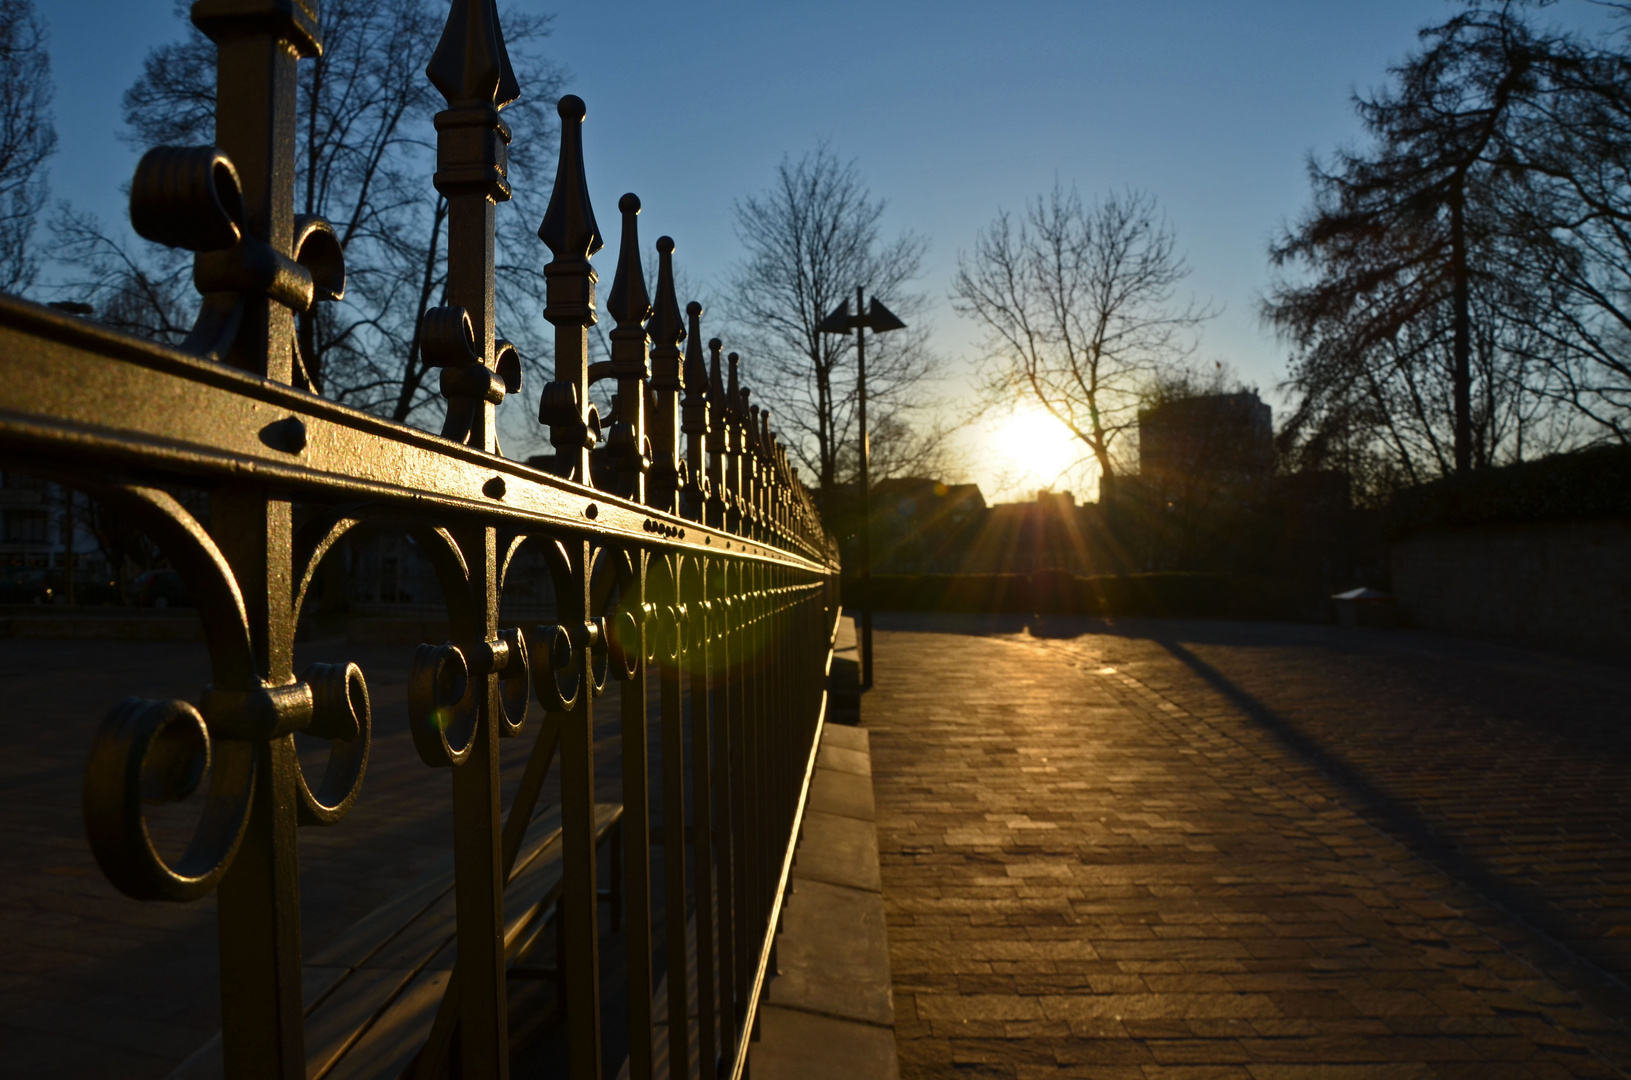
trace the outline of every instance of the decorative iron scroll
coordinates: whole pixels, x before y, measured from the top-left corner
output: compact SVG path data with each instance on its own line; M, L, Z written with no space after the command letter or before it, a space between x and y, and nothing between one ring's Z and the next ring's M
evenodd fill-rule
M414 1075L507 1076L509 1045L502 899L548 769L560 762L565 885L563 978L572 1076L602 1077L593 770L593 702L610 680L620 681L631 1077L649 1078L653 1065L653 958L660 943L669 972L687 970L686 925L693 924L700 1007L672 977L667 1015L695 1019L668 1032L668 1056L741 1075L822 714L837 601L837 550L742 374L745 365L715 337L703 356L701 305L676 298L673 239L659 238L656 296L647 293L638 238L639 198L623 195L609 362L588 363L588 331L598 321L593 255L604 246L585 182L582 100L565 96L556 184L538 235L549 250L545 318L555 327L554 378L540 390L539 416L557 453L544 471L499 454L494 411L522 390L520 355L494 329L494 213L510 196L504 106L518 97L493 0L456 0L427 75L444 97L433 186L448 200L448 302L423 316L424 356L441 370L447 420L437 435L367 415L310 394L294 316L345 294L345 255L326 221L293 215L295 65L322 50L316 0L197 0L191 18L218 46L217 146L150 150L131 185L131 221L144 238L193 252L201 312L180 349L145 342L15 298L0 297L0 459L94 494L144 530L181 576L206 628L211 677L199 701L124 699L96 731L83 782L89 846L112 884L138 900L219 898L223 1048L229 1077L304 1077L297 826L336 826L361 796L376 722L362 670L342 660L292 670L295 626L320 561L359 524L406 530L435 569L452 636L421 645L410 663L408 726L423 762L452 771L458 962ZM554 623L501 627L498 606L506 575L524 547L540 553L558 601ZM178 861L165 859L149 836L145 808L204 793L196 836ZM532 701L544 715L520 790L499 814L497 739L522 736ZM664 940L653 939L650 826L664 822ZM311 783L294 752L297 732L329 742L324 775ZM660 728L661 776L647 775L648 685ZM602 419L589 396L598 380L616 380L616 406Z

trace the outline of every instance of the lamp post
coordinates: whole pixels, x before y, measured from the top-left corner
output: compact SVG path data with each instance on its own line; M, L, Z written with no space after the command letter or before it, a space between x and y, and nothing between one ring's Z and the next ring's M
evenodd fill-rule
M820 333L846 334L852 329L856 332L858 412L860 451L860 562L859 573L861 588L860 667L862 689L870 689L873 683L872 619L869 472L870 447L867 423L867 401L864 339L866 328L878 333L906 328L905 324L874 296L869 307L865 303L863 288L856 288L856 314L851 315L847 298L817 326Z

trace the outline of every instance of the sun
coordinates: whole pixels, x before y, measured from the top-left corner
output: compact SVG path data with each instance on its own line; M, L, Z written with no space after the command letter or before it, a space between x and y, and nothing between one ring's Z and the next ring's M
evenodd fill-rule
M1048 487L1079 462L1086 448L1065 425L1042 409L1026 409L1017 412L1000 425L995 435L997 457L1005 471L1019 475L1019 482L1032 487Z

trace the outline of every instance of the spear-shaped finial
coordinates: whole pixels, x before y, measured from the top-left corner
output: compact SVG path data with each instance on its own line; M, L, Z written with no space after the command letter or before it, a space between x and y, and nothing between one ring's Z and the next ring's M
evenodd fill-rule
M656 246L659 256L657 292L650 320L646 323L646 331L652 343L651 356L653 364L652 388L679 390L684 388L684 374L681 369L679 344L686 336L683 316L677 300L673 267L674 240L667 236L658 238Z
M619 329L637 328L652 311L645 282L638 241L638 218L641 208L640 199L633 193L626 193L620 200L618 206L622 216L621 242L617 266L606 309L617 322Z
M551 251L554 259L545 267L547 300L543 316L555 326L555 379L544 387L540 398L539 421L551 426L550 439L556 450L554 469L559 474L590 483L589 450L598 439L599 419L588 399L588 328L597 322L595 293L596 274L588 259L604 246L587 192L582 143L582 123L587 113L583 100L572 94L559 100L557 110L562 122L556 181L538 234Z
M652 343L650 352L652 376L648 383L648 407L654 462L647 490L648 504L671 513L687 472L680 442L680 391L684 389L680 344L686 333L676 294L673 264L674 240L664 235L656 243L659 259L657 291L654 308L645 330Z
M687 400L696 397L705 401L708 377L702 351L703 346L700 336L700 318L704 310L700 303L694 300L688 303L685 310L689 329L686 340L686 348L683 372L683 381L687 389Z
M706 440L712 428L708 395L708 371L703 359L700 323L703 307L698 301L691 301L685 308L689 326L683 372L685 395L682 408L682 431L687 437L686 451L688 470L685 490L687 514L694 520L704 521L710 485L706 470ZM711 343L716 355L720 342L715 338Z
M725 397L727 409L739 419L745 412L745 403L742 397L742 392L739 379L739 353L731 352L727 358L729 367L728 388Z
M603 242L591 205L585 176L582 143L582 124L586 115L586 105L577 95L566 95L558 102L558 113L562 121L560 146L555 183L538 235L550 249L557 262L583 261L601 250Z
M722 342L718 337L709 340L710 358L709 400L711 408L723 417L728 404L722 372Z
M489 104L500 110L519 97L519 89L505 48L495 0L453 0L449 17L440 40L425 72L450 107Z
M639 501L645 500L645 475L650 465L650 447L646 433L645 380L649 375L648 342L644 321L651 312L639 250L637 218L642 205L636 195L628 192L619 201L622 223L618 264L607 307L617 324L610 334L610 375L617 379L620 404L614 412L615 421L607 435L607 453L616 472L619 491Z
M759 408L750 404L751 390L745 386L739 389L740 415L743 434L742 475L742 491L745 499L744 516L750 524L756 526L762 521L763 479L762 460L757 436Z

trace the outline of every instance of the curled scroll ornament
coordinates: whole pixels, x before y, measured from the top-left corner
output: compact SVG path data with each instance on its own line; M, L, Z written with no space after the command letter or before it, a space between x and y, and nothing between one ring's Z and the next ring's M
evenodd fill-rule
M204 301L182 349L213 360L224 360L234 348L251 299L264 297L305 315L317 301L338 301L344 297L346 277L343 249L329 221L317 215L296 215L291 245L292 258L251 233L242 182L230 157L214 147L159 147L149 150L139 162L130 190L130 218L136 233L157 243L195 252L194 282ZM300 383L311 386L312 358L305 355L309 345L297 333L294 348Z
M175 497L160 489L124 484L84 484L79 485L143 530L168 557L196 604L207 641L212 679L198 704L127 697L112 709L94 735L83 781L83 808L88 840L97 863L115 886L133 898L187 901L206 895L227 871L242 839L254 793L258 758L269 741L303 730L329 738L346 735L366 742L366 688L354 667L342 669L340 682L348 689L336 696L332 672L311 672L319 687L305 679L272 686L257 665L244 601L228 563L206 531ZM144 807L186 799L207 779L205 803L195 832L180 859L172 863L158 851L148 828Z
M602 692L609 673L608 626L604 617L578 621L558 610L556 622L539 624L525 634L532 660L531 671L533 691L546 713L571 713L585 692L593 696ZM501 566L500 591L520 551L529 544L542 553L558 600L573 595L575 588L570 556L560 541L546 535L519 535L509 540Z
M525 643L501 637L492 643L480 640L468 565L450 532L395 515L390 507L357 504L335 508L307 522L296 538L298 576L294 592L295 611L299 609L324 556L353 529L365 523L399 529L410 536L430 562L441 586L453 640L439 644L427 643L418 646L410 668L408 695L410 732L422 761L433 767L457 766L467 758L476 738L480 709L481 675L513 666L521 670L523 687L527 662ZM302 791L303 820L321 819L329 812L324 798ZM329 769L332 774L337 766L332 752Z

